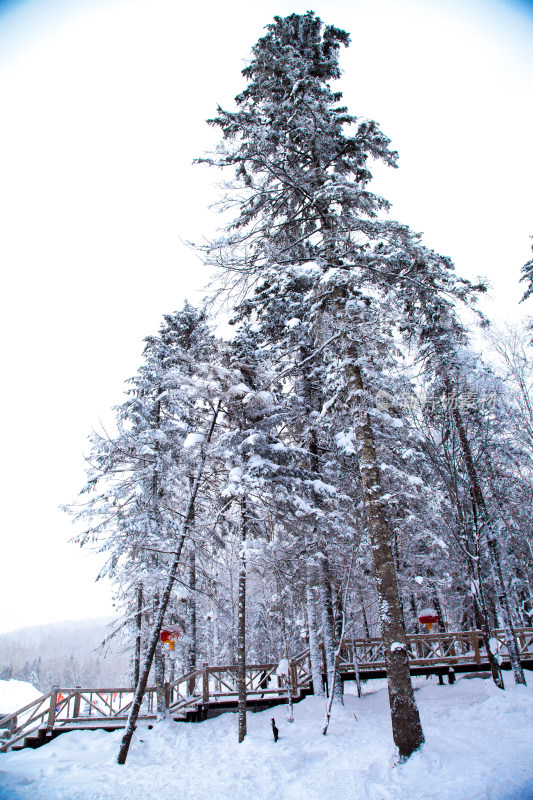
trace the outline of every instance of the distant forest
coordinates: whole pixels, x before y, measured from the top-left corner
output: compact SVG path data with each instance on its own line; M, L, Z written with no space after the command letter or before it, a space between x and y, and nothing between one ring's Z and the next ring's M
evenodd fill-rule
M61 622L26 628L0 635L0 680L14 679L27 681L44 693L55 683L67 688L80 685L86 688L97 688L110 685L129 685L128 671L129 655L120 651L120 644L100 647L108 634L111 620L106 618L97 618L78 621Z

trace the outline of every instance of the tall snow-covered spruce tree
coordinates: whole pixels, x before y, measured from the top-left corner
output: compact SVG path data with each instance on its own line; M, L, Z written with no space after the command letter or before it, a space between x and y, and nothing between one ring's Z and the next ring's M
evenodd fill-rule
M340 47L349 45L349 34L332 26L324 26L313 12L276 18L254 47L252 60L242 72L249 84L236 99L237 111L218 110L217 117L209 122L219 127L224 137L216 153L200 161L236 170L228 196L228 208L238 207L238 214L225 236L207 249L207 261L220 269L226 288L262 286L276 282L286 270L298 265L311 267L314 285L308 293L313 306L312 330L316 332L306 364L313 369L313 356L328 347L337 330L324 335L324 328L334 320L339 331L336 357L341 365L354 418L360 482L371 542L387 668L393 736L402 759L408 758L425 741L409 675L404 627L372 417L365 404L368 396L364 340L341 323L352 318L357 286L371 265L374 243L408 235L398 224L381 220L378 215L389 207L387 201L367 189L371 176L367 162L376 158L394 167L397 155L389 149L390 142L373 121L359 121L338 104L342 94L333 92L329 82L340 77L338 61ZM290 324L292 315L288 307L286 323Z

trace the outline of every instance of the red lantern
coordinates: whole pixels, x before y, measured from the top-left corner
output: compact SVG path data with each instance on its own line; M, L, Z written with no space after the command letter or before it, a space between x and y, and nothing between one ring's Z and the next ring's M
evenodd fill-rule
M161 629L160 635L160 639L162 643L169 645L169 649L173 651L175 647L175 643L181 635L181 630L176 626L170 626L168 625Z
M434 623L435 624L439 622L439 616L436 610L432 608L426 608L421 611L419 617L419 622L428 626L428 630L431 631Z

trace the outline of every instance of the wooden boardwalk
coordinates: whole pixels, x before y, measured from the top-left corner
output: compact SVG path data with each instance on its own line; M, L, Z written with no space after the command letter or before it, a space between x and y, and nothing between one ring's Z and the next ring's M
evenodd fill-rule
M65 731L93 729L114 730L125 726L131 706L134 688L128 687L94 689L55 687L27 706L0 719L0 753L12 748L37 747ZM164 686L164 701L166 713L175 720L200 721L214 715L237 708L237 665L210 665L206 663L201 668L183 675ZM431 633L407 636L410 669L413 675L435 674L440 676L456 672L471 672L490 669L479 632L474 630L446 633ZM251 664L246 667L247 705L252 711L287 702L289 690L295 703L312 692L310 657L307 650L289 661L290 681L276 675L277 663ZM383 643L380 638L360 639L344 639L339 662L339 672L343 681L355 679L356 672L361 680L386 677ZM533 628L515 629L523 667L533 669ZM138 720L153 724L157 718L157 687L147 687ZM491 637L499 643L502 666L509 668L503 630L494 630ZM326 667L323 652L323 676L325 681Z

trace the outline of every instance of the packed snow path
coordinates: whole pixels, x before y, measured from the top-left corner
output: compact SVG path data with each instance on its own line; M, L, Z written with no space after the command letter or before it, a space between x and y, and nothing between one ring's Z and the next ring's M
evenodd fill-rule
M295 707L295 724L285 722L283 708L248 715L248 737L238 745L236 715L228 713L197 726L164 721L149 731L144 722L135 734L126 766L115 764L122 732L84 731L65 734L40 749L0 754L0 800L251 800L412 800L526 800L533 778L533 688L510 685L503 693L489 680L460 678L454 685L438 685L436 679L414 678L416 693L427 743L404 765L396 766L385 681L371 681L361 699L347 693L344 707L336 705L327 737L321 734L325 703L320 698L308 697ZM273 743L270 719L274 715L280 731L279 742Z

